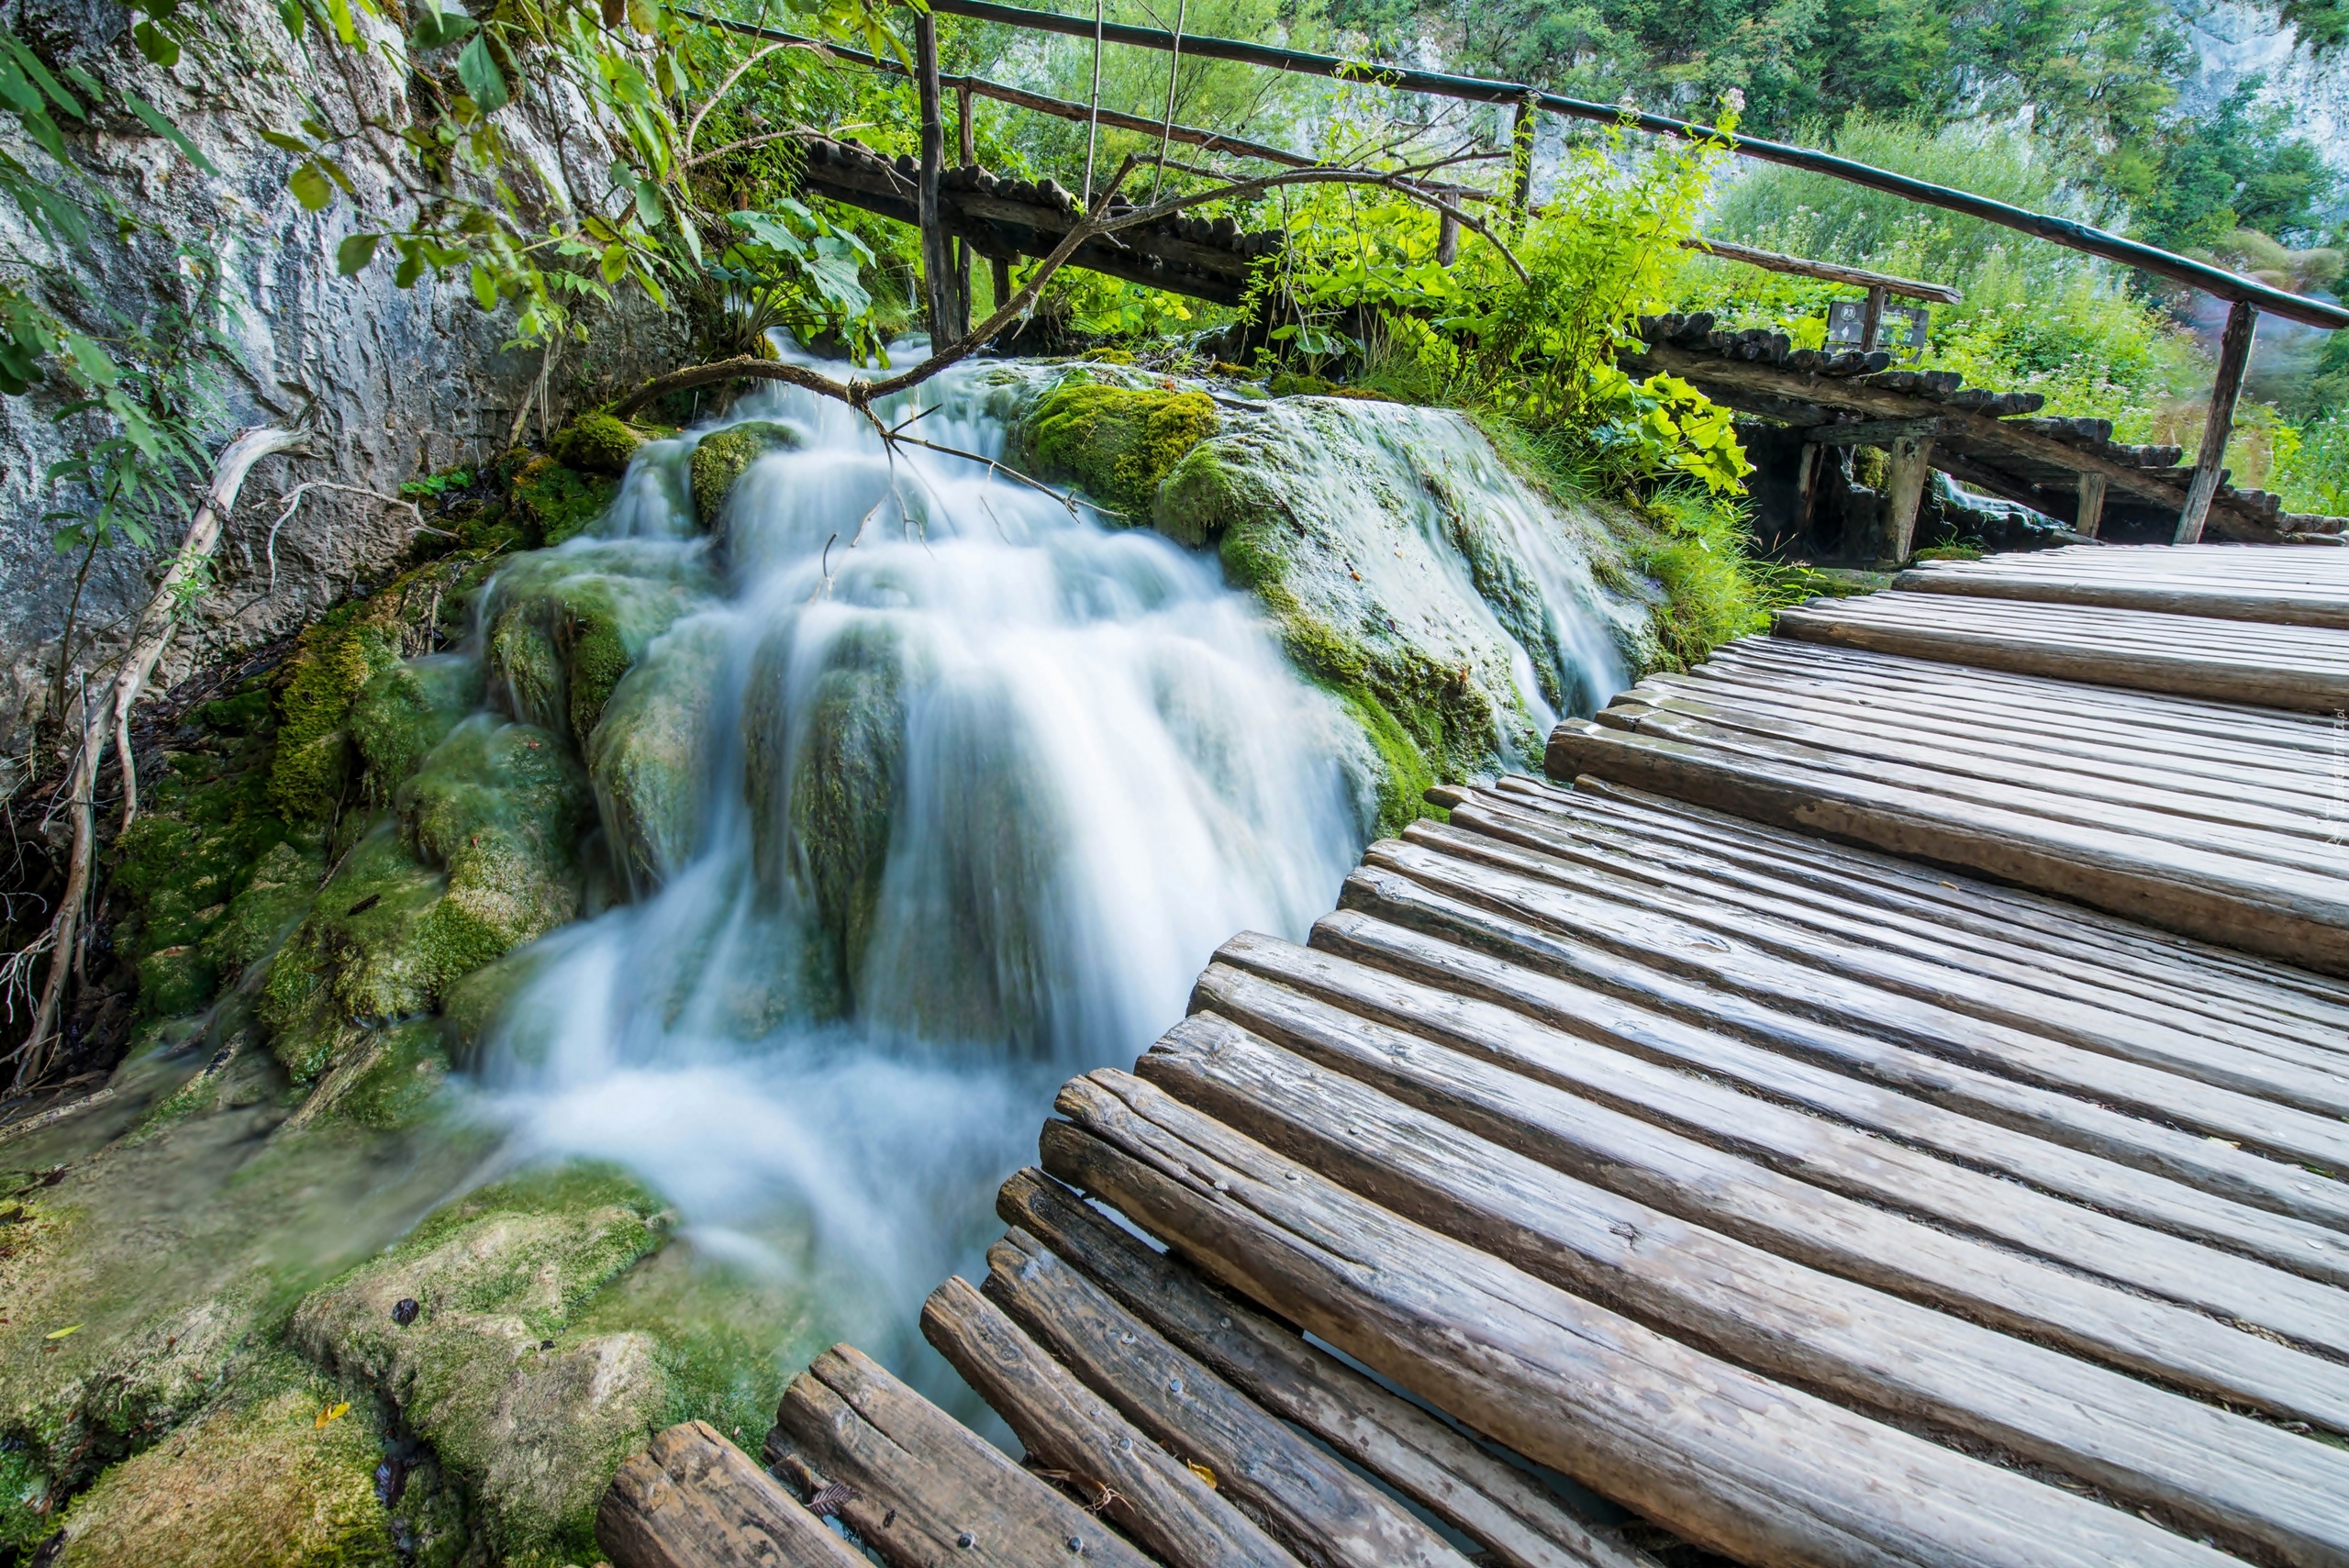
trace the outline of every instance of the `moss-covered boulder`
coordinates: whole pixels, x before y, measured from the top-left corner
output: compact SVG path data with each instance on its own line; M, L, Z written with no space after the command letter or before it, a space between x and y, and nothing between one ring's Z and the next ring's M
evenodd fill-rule
M618 480L601 473L584 472L552 456L530 458L514 470L507 484L507 510L540 545L551 548L581 534L607 512L619 491Z
M1159 485L1186 453L1219 430L1222 422L1213 400L1203 391L1123 387L1071 376L1033 405L1018 433L1020 445L1047 474L1073 481L1104 506L1136 523L1149 521Z
M685 865L699 840L705 806L705 772L714 746L713 712L729 648L724 626L711 619L687 619L654 641L644 659L618 684L587 746L587 762L615 859L625 880L640 895L658 887Z
M363 685L348 716L348 727L365 766L366 789L373 805L384 806L463 717L480 707L485 684L482 661L468 654L444 654L411 660L379 671Z
M557 433L550 443L550 454L559 462L584 473L616 477L623 476L646 438L625 422L607 413L592 412L579 416Z
M653 1337L639 1329L575 1322L598 1292L661 1244L661 1205L621 1176L574 1169L488 1187L435 1214L395 1250L304 1301L292 1322L291 1340L317 1363L379 1392L474 1497L484 1541L507 1562L594 1562L593 1508L614 1469L667 1418L674 1396ZM412 1322L397 1322L392 1309L405 1298L420 1304Z
M689 461L690 485L696 515L705 531L715 529L728 496L744 472L761 457L772 451L797 450L805 439L795 427L775 421L751 420L731 425L701 438Z
M617 684L653 639L683 614L705 602L712 585L700 558L673 546L630 541L522 560L500 573L491 589L489 651L492 679L511 712L584 748Z
M370 1401L353 1401L338 1385L281 1355L249 1375L166 1440L115 1466L73 1502L62 1523L67 1536L61 1568L395 1568L401 1560L388 1512L377 1495L376 1472L385 1449Z

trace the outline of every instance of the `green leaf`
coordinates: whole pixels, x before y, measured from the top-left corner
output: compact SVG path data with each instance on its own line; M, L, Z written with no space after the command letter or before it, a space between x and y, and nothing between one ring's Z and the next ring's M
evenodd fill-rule
M157 135L170 141L201 171L208 174L217 175L219 172L208 158L173 124L141 98L127 90L123 93L124 101L137 117Z
M354 18L348 0L327 0L328 19L339 40L348 47L356 42L356 27Z
M412 288L418 282L424 271L425 261L420 247L411 245L403 248L401 260L395 272L395 285L403 290Z
M459 56L456 73L466 91L484 116L494 113L511 101L507 84L490 50L486 33L474 37Z
M268 145L283 150L306 156L311 149L309 143L301 138L264 128L258 133Z
M150 21L141 20L134 25L132 31L133 40L142 55L154 65L169 70L179 61L181 51L179 44Z
M476 304L484 311L494 310L498 301L498 287L493 272L485 264L474 263L471 272L471 286Z
M10 61L0 58L0 98L19 114L26 116L46 115L46 105L33 83Z
M324 169L315 160L305 163L295 170L288 181L289 187L305 208L313 211L323 210L333 199L333 185Z
M83 1326L79 1323L51 1331L44 1336L45 1340L52 1341L64 1339L78 1331Z
M600 259L599 271L606 283L615 284L627 274L629 264L629 257L626 246L616 242L606 248Z
M64 343L72 362L86 381L101 388L112 388L120 381L121 372L103 345L77 331L65 334Z
M411 47L419 51L447 47L462 39L474 31L476 25L472 17L457 13L429 11L418 22L411 37Z
M650 179L640 179L637 183L634 197L636 213L640 223L648 229L655 228L662 222L662 207L656 185Z
M337 269L340 275L351 276L364 269L372 261L382 238L378 233L355 233L341 240L337 251Z
M279 13L283 23L293 39L299 41L305 34L307 18L306 13L300 0L279 0Z
M77 118L86 118L81 103L60 84L39 58L6 28L0 26L0 46L43 91L57 107ZM77 77L94 97L100 95L94 82L76 68L68 67L69 75Z

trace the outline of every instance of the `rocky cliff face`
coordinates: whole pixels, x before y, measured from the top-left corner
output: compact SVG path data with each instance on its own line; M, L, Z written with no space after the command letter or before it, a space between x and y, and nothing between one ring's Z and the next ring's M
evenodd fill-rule
M415 537L417 518L380 499L420 473L494 460L540 371L538 353L507 350L512 312L481 313L458 280L399 290L383 262L354 278L337 277L333 253L351 223L348 204L308 213L285 185L295 161L257 135L317 113L347 130L364 114L392 126L405 122L409 84L395 37L381 30L366 55L296 42L270 0L218 0L201 41L167 72L144 61L130 44L128 13L103 0L15 0L0 15L39 53L128 86L177 124L218 171L208 174L138 121L120 116L70 128L78 175L17 138L6 150L37 173L120 211L121 231L69 254L45 243L13 207L0 203L0 248L22 261L24 276L61 317L102 339L194 303L202 258L217 258L227 343L215 356L218 395L213 447L241 425L293 422L310 433L311 456L268 460L254 475L220 550L217 583L167 662L159 686L210 651L262 640L306 623L357 585L378 580ZM83 499L45 477L83 429L54 419L63 399L47 386L0 406L0 752L22 761L51 676L79 558L53 551L50 513ZM554 421L588 389L674 364L684 350L677 327L636 295L592 322L592 348L560 364L550 384ZM524 102L503 117L540 169L549 206L567 206L600 188L609 152L579 106ZM80 615L98 639L72 662L84 669L146 596L170 539L152 550L117 544L94 560ZM362 492L311 490L269 547L281 497L304 480L327 480ZM384 193L384 175L353 144L345 167L370 200Z

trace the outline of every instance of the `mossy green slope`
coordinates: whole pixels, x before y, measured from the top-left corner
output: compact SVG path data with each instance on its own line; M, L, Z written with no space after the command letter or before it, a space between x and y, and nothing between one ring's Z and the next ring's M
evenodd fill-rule
M1218 431L1221 423L1214 401L1202 391L1130 387L1093 382L1080 374L1063 380L1031 407L1019 431L1019 443L1046 474L1073 481L1101 505L1136 524L1150 520L1160 484L1187 452Z

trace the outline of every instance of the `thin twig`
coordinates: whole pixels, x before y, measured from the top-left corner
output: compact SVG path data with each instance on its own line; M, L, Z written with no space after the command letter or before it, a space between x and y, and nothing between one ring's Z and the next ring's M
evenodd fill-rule
M694 116L689 123L682 150L689 165L697 132L707 115L745 73L762 59L789 46L780 43L770 43L756 51L736 67L718 85Z
M322 480L311 480L298 484L281 497L283 505L268 533L265 547L269 590L273 593L275 583L274 542L283 525L289 520L307 492L316 489L332 490L376 499L390 506L405 507L412 514L417 529L443 537L459 537L426 524L419 506L411 500L357 486Z

